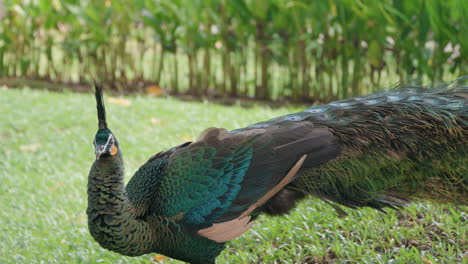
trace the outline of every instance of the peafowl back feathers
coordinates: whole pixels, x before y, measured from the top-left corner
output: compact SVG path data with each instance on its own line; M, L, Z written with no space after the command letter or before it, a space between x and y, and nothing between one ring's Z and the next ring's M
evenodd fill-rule
M298 190L302 193L309 193L350 207L369 206L379 209L388 206L406 204L411 197L440 202L453 202L468 203L467 187L468 178L468 107L465 103L468 99L468 78L463 78L451 84L455 88L449 89L445 88L432 90L422 87L406 87L388 92L331 103L327 105L310 108L304 111L252 125L244 129L260 128L278 124L308 121L320 126L328 127L338 141L342 151L336 159L306 173L290 187Z
M253 225L257 216L262 213L276 215L288 213L299 199L312 195L327 201L342 213L335 203L353 208L367 206L381 210L403 206L413 199L468 204L467 186L468 182L468 93L467 78L462 78L443 88L432 90L421 87L405 87L387 92L327 104L231 131L218 128L207 129L193 142L188 142L152 156L136 173L125 188L123 182L123 161L118 141L107 126L101 88L96 86L99 126L95 139L96 159L89 174L87 215L91 234L103 247L125 255L132 256L155 252L192 263L214 263L216 256L223 250L225 242L240 236Z

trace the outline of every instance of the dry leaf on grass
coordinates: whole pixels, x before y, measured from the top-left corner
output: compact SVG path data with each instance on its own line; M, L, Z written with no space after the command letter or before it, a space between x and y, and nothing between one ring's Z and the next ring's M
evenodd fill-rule
M150 120L152 124L161 124L161 120L157 118L153 117L150 119Z
M422 259L424 263L431 264L433 264L432 261L428 259L423 256L421 256Z
M186 141L192 141L192 138L188 136L183 136L182 139Z
M111 97L107 100L111 103L120 105L125 106L129 106L131 103L132 102L126 99L124 99Z
M153 257L153 261L158 262L156 263L161 263L169 260L170 259L162 255L156 255Z
M49 187L50 192L51 191L54 191L58 188L64 185L64 182L57 182L59 183L55 184L55 186L53 186Z
M39 149L41 145L38 143L33 143L35 144L27 145L21 145L20 147L21 151L26 152L35 152L39 150L37 149Z
M146 88L146 93L150 95L160 96L164 95L164 92L159 85L151 85L147 87Z

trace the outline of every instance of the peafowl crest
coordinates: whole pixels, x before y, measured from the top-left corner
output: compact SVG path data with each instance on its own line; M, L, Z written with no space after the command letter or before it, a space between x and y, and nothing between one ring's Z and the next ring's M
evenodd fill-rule
M369 207L381 210L403 206L415 198L439 202L467 204L468 166L468 78L464 77L438 89L410 86L372 95L334 102L231 131L220 128L211 128L201 133L197 139L158 153L141 166L125 187L123 181L123 158L117 139L107 125L101 86L95 85L99 126L94 141L96 156L88 177L88 222L91 235L102 247L125 255L136 256L155 252L191 263L213 263L228 241L240 236L251 228L259 214L284 215L295 207L297 201L308 196L315 196L328 202L341 213L345 213L337 204L352 208Z

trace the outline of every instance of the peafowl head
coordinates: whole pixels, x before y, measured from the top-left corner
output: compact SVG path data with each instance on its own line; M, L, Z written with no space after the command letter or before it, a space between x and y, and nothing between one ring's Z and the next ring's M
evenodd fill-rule
M111 131L107 126L105 108L103 98L102 86L95 83L95 94L97 105L97 109L99 125L99 129L96 134L94 141L95 151L96 155L96 159L100 159L102 157L106 157L115 155L119 152L118 143L116 139Z
M94 143L96 155L96 159L103 157L116 155L117 154L119 150L117 141L112 133L109 129L99 129L95 136Z

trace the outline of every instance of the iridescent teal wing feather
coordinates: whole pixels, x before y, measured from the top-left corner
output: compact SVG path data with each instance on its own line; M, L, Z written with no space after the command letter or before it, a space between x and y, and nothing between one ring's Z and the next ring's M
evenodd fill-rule
M204 142L197 142L191 146L176 153L170 160L169 166L162 180L157 193L158 208L156 208L157 214L173 217L181 213L184 215L182 220L185 224L202 227L211 222L213 218L220 214L229 207L241 188L240 183L243 179L248 168L252 157L252 149L248 141L237 145L228 145L215 147L209 145Z
M304 167L315 167L326 161L335 157L339 153L339 149L333 141L333 137L327 129L317 128L310 124L290 123L292 124L279 127L274 126L263 130L252 130L241 133L229 133L221 129L215 129L199 141L174 153L169 162L167 170L158 188L156 199L158 203L157 214L165 215L171 217L183 214L182 223L195 228L205 228L214 223L226 222L240 216L246 210L280 182L299 158L307 153L314 153L304 163Z

